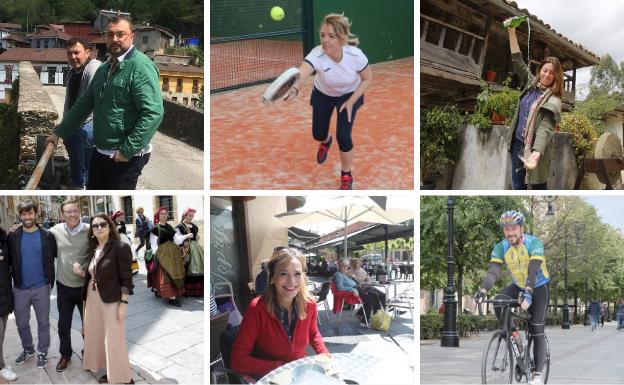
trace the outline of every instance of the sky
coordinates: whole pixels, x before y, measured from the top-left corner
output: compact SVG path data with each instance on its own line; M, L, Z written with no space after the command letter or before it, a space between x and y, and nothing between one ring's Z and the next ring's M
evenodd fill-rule
M621 196L583 196L581 197L597 209L600 216L604 222L612 225L620 230L624 230L624 216L622 215L624 212L624 198Z
M531 14L535 15L554 30L576 43L580 44L598 56L609 53L616 63L624 62L624 31L622 27L624 19L624 1L620 0L534 0L515 0L520 9L526 8ZM577 71L577 99L584 99L587 89L581 94L584 88L579 89L579 85L589 85L591 66Z

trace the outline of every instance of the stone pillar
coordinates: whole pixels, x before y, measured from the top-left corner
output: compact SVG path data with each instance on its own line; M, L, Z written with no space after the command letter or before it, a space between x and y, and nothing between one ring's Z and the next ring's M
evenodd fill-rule
M55 121L58 117L58 113L54 108L52 100L44 89L42 84L30 62L23 61L19 63L19 93L17 109L20 125L19 156L19 164L18 168L20 176L20 185L24 186L30 177L35 166L38 160L35 153L37 140L37 135L42 135L47 136L52 133Z

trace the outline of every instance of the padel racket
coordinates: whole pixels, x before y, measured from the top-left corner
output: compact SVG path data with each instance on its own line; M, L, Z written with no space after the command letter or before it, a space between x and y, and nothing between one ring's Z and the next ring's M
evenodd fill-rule
M298 68L291 67L281 74L278 78L274 80L264 93L262 97L263 103L267 104L272 103L281 99L285 96L292 87L295 82L296 82L300 75Z

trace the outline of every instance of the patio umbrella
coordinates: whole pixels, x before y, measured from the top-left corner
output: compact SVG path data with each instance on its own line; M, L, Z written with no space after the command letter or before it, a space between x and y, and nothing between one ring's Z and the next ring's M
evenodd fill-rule
M414 214L413 210L394 208L385 208L385 200L381 200L377 197L374 198L363 196L318 197L308 197L305 205L298 209L274 215L289 227L313 224L329 221L333 221L340 222L344 227L344 256L347 257L347 240L348 234L347 226L358 221L383 224L397 224L414 218Z

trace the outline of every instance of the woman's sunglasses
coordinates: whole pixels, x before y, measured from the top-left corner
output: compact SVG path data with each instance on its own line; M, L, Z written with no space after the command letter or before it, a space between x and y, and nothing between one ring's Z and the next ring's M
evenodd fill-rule
M92 229L104 229L108 227L108 223L106 222L102 222L98 223L93 223L91 226Z

